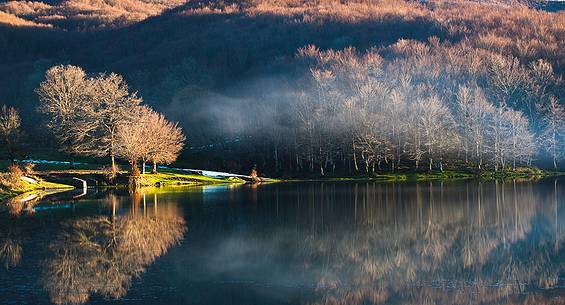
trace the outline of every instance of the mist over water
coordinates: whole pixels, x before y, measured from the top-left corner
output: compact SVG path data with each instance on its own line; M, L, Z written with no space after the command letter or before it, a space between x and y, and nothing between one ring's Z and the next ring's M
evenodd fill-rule
M98 192L74 201L59 198L56 202L43 201L17 215L4 212L0 215L0 258L4 269L0 274L0 299L19 304L81 303L96 304L388 304L421 304L423 299L433 304L562 304L565 296L564 285L565 187L560 179L545 179L537 181L389 183L357 182L294 183L254 186L223 186L148 190L135 194L124 192ZM72 289L69 277L82 269L81 290ZM89 245L107 245L101 253ZM53 270L68 270L61 274Z

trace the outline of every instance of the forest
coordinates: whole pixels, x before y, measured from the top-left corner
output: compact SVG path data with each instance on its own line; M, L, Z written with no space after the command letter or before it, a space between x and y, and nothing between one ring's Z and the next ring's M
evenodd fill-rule
M519 1L313 1L281 0L233 1L141 1L145 6L109 1L70 0L53 3L12 1L0 4L0 42L7 47L0 50L0 102L16 109L21 114L21 129L27 142L42 145L28 145L17 158L46 155L67 158L71 155L114 158L115 153L106 138L80 139L80 129L55 130L52 111L45 109L44 85L57 69L79 69L87 83L95 79L108 83L113 76L127 86L132 99L143 99L146 110L180 125L188 140L177 161L178 165L246 173L253 164L271 176L324 175L365 175L377 172L466 170L503 172L527 165L559 170L564 167L565 121L563 76L565 69L565 13L559 10L544 10L543 4ZM153 162L147 154L132 157L117 153L120 159ZM130 139L143 128L132 128L125 138ZM75 136L71 146L65 136ZM9 142L6 131L1 141ZM3 152L7 159L13 152Z

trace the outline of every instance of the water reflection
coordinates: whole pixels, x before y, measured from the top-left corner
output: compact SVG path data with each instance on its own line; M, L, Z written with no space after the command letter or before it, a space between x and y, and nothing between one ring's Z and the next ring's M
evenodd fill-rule
M15 233L11 230L4 234L0 238L0 261L4 266L5 269L8 270L19 265L21 261L22 255L22 248L21 241Z
M19 216L22 214L34 214L34 206L42 200L47 196L54 194L60 193L65 191L57 190L37 190L35 191L27 192L10 199L6 202L6 206L12 216Z
M562 304L564 299L555 299L552 293L563 293L560 288L565 270L565 254L560 245L565 237L559 226L564 223L563 198L559 194L559 185L557 179L552 184L507 182L451 184L435 183L413 184L356 184L345 187L335 184L297 185L294 191L276 192L258 201L269 206L258 206L251 216L245 215L254 225L244 232L236 231L210 252L230 253L212 256L211 272L233 275L243 273L247 278L269 281L279 286L294 280L307 286L311 280L316 286L315 299L308 304ZM270 278L245 273L245 268L270 271ZM250 194L249 201L254 202L256 194ZM279 207L279 202L286 202L284 209ZM234 215L233 219L241 219L242 215ZM265 265L257 267L263 260Z
M152 197L151 207L147 206L146 194L141 192L130 193L131 203L128 213L116 214L119 203L118 197L110 193L107 204L111 205L112 214L107 216L94 216L71 220L65 223L57 238L49 247L55 256L46 262L43 277L43 282L53 304L78 304L85 303L91 294L99 294L103 296L117 298L124 296L131 284L132 278L138 277L156 258L162 255L173 245L180 241L186 229L184 220L176 205L168 205L159 207L156 192Z
M30 304L44 304L49 300L55 304L110 303L118 299L139 304L302 304L306 305L373 304L564 304L565 251L563 247L565 216L564 183L556 178L535 182L381 183L297 183L251 186L152 190L131 193L116 191L89 193L84 200L35 205L36 214L21 213L18 217L0 214L0 261L8 275L0 273L0 299L28 301L30 289L18 290L31 282L29 278L23 282L11 283L24 274L35 279L35 271L41 269L40 292ZM190 234L186 234L186 219L190 220ZM135 285L143 274L143 285ZM168 251L180 242L176 251ZM42 262L34 266L33 259Z

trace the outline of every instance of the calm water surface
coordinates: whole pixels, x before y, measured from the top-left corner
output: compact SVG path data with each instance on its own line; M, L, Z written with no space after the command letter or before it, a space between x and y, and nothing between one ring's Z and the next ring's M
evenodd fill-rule
M530 182L372 183L361 182L280 184L255 186L225 186L147 190L134 194L123 191L90 191L84 196L71 199L79 193L51 195L36 204L14 204L11 210L0 211L0 304L239 304L243 305L298 304L565 304L565 178Z

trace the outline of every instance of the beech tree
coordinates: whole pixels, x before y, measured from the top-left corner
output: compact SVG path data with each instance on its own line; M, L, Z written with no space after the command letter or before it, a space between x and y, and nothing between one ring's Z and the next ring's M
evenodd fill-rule
M113 73L108 75L101 74L96 77L87 77L83 69L79 67L69 65L65 66L60 65L51 68L46 72L45 79L36 90L40 101L39 111L46 115L48 119L47 125L58 139L64 151L74 154L87 156L110 157L113 172L116 172L116 135L118 126L125 121L142 101L135 93L130 93L127 85L121 76Z
M175 123L168 121L163 114L153 111L147 107L143 107L142 116L140 119L142 123L147 125L146 128L151 136L147 139L148 151L149 149L148 160L152 162L152 172L157 173L157 163L169 164L175 161L182 150L186 139L181 128ZM145 167L143 163L143 171Z
M185 137L181 129L178 125L167 120L163 114L157 112L146 106L138 106L128 120L120 124L117 129L116 136L116 141L117 155L129 161L132 167L132 174L136 175L137 163L142 162L142 174L145 174L145 165L149 160L153 165L153 172L157 172L157 163L163 163L168 164L176 160L177 157L184 145Z
M38 95L40 103L38 110L47 117L47 126L53 133L59 142L61 149L67 153L80 155L85 153L81 144L87 142L89 133L95 129L95 123L90 119L93 111L89 98L91 87L83 69L79 67L68 65L67 66L60 65L50 68L45 75L45 79L35 91Z
M447 137L444 135L451 134L450 129L452 126L452 118L448 109L444 106L439 98L434 96L421 100L417 103L420 110L420 127L423 131L424 139L424 144L427 150L427 156L429 160L429 170L432 170L434 158L441 156L443 146L447 147L446 141L453 141L453 138Z
M116 164L115 159L117 147L117 130L119 125L127 121L128 117L132 116L135 109L143 101L134 93L130 93L127 84L121 76L114 73L107 75L101 73L92 83L91 100L93 104L93 111L89 120L95 122L97 128L93 131L92 138L97 140L90 143L94 144L85 149L87 154L100 157L107 156L111 157L112 171L116 172Z
M489 131L490 121L494 108L486 99L482 91L478 88L471 89L465 86L461 86L457 97L458 107L459 127L462 137L462 142L465 152L465 160L467 160L469 152L476 163L478 169L481 171L484 157L488 150L487 143L487 136Z
M148 128L148 124L142 121L138 120L138 117L133 117L128 121L122 122L117 126L116 133L116 152L118 156L128 161L131 166L131 176L139 176L139 172L138 163L140 160L145 161L149 159L150 149L150 145L148 145L148 140L152 136Z
M530 163L531 158L535 153L536 147L533 135L529 130L528 120L521 112L513 110L506 110L504 114L506 128L505 135L503 138L504 152L507 152L512 161L512 168L516 169L517 163Z
M557 169L557 160L563 153L561 148L562 144L560 141L562 141L563 134L565 130L565 107L559 103L557 99L553 96L549 98L547 105L543 108L544 114L543 120L545 125L540 139L546 152L550 154L554 168Z
M0 109L0 144L4 149L9 159L13 162L21 148L21 132L20 128L21 122L20 117L18 111L14 107L10 107L3 105Z

